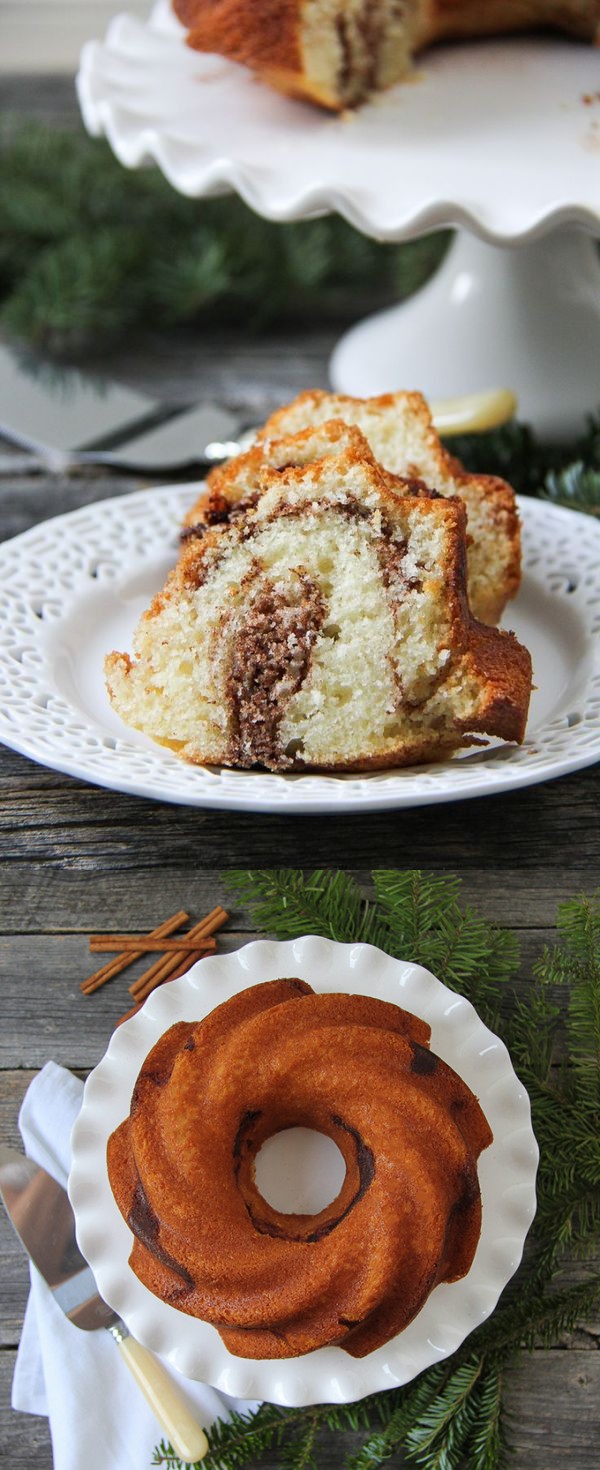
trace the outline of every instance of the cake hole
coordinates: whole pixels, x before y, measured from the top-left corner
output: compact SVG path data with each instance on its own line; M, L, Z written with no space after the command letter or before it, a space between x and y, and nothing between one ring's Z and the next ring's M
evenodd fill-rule
M339 638L341 630L339 624L335 623L331 623L323 626L323 636L335 641Z
M581 723L582 717L581 713L577 712L572 712L567 715L567 724L568 728L572 728L580 723Z
M255 1160L255 1183L262 1197L274 1208L284 1213L317 1214L335 1199L341 1190L346 1172L346 1166L341 1152L331 1138L317 1131L295 1126L274 1135L265 1141Z

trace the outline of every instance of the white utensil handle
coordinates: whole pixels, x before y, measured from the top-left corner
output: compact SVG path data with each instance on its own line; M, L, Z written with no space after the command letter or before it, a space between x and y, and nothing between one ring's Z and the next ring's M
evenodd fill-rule
M204 1431L197 1423L178 1389L157 1358L131 1336L127 1335L117 1339L119 1350L158 1420L178 1457L185 1462L197 1462L203 1459L208 1449L208 1442Z
M445 437L485 431L497 427L505 422L514 415L517 405L516 395L508 389L495 389L448 399L442 399L429 403L436 431Z

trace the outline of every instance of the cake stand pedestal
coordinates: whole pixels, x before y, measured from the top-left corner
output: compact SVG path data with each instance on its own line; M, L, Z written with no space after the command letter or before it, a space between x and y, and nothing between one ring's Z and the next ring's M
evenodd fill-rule
M395 87L352 114L338 117L276 94L235 63L191 51L167 0L159 0L146 23L121 15L110 26L104 41L88 43L82 54L77 90L88 131L106 136L118 158L129 168L154 160L177 190L195 198L235 190L253 210L274 221L295 220L335 211L379 241L406 241L449 226L460 231L437 276L406 304L377 315L348 332L333 355L330 372L336 389L365 395L400 388L419 388L429 397L446 397L503 386L518 392L520 414L546 436L557 438L579 431L600 399L600 270L592 237L600 233L600 58L597 48L553 37L524 37L436 47L424 55L411 82Z
M581 424L583 408L593 409L600 400L600 262L594 240L584 231L564 226L535 241L514 247L488 245L465 231L459 231L436 275L407 302L372 316L347 332L335 349L330 366L331 383L339 391L364 397L402 387L408 382L431 398L443 398L508 384L517 395L520 417L533 424L546 439L563 439Z

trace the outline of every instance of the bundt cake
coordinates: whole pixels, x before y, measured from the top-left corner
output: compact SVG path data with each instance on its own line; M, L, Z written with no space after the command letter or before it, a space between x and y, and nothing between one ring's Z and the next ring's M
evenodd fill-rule
M163 1301L215 1325L230 1352L248 1358L290 1358L333 1343L360 1358L392 1338L412 1320L438 1281L454 1281L468 1273L480 1234L481 1206L476 1160L493 1138L477 1099L456 1073L429 1050L429 1026L392 1004L354 994L315 994L307 983L291 977L255 985L221 1004L202 1021L173 1025L152 1049L136 1079L129 1116L110 1137L106 1162L114 1197L135 1238L129 1264L144 1284ZM265 1201L256 1188L254 1164L262 1144L272 1135L300 1125L332 1137L343 1157L347 1171L338 1196L316 1215L284 1214Z
M186 523L189 528L208 519L209 524L224 520L231 506L249 499L262 463L279 467L292 452L289 436L336 418L361 429L380 465L397 476L420 479L441 494L461 497L467 512L467 577L469 604L475 617L486 623L497 624L508 601L517 593L520 581L520 530L514 492L506 482L493 476L469 474L444 448L435 429L426 400L417 392L401 392L363 399L319 391L302 392L291 404L273 414L260 432L258 443L244 454L211 471L207 479L207 489L187 514ZM287 444L277 445L283 436Z
M465 516L462 501L437 497L380 469L359 430L334 422L295 441L294 457L308 462L258 471L258 503L187 543L165 587L141 619L134 641L137 659L115 651L105 660L109 697L122 719L196 763L287 770L363 770L441 758L485 733L516 742L523 738L531 683L531 658L513 636L479 624L470 616L465 595ZM313 460L315 433L329 452Z
M175 13L188 29L188 43L199 51L218 53L250 67L261 79L282 92L337 110L356 106L374 92L399 82L410 70L413 56L436 41L550 27L596 43L600 37L600 0L488 0L485 5L472 0L362 0L251 0L173 0Z

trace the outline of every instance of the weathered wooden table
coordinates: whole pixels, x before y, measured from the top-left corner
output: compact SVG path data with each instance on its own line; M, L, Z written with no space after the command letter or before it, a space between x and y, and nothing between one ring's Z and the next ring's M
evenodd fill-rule
M366 882L373 867L415 867L461 875L464 898L476 903L487 917L517 930L522 944L522 978L526 985L531 960L552 936L558 901L600 886L599 768L505 796L380 815L301 818L200 811L111 793L49 771L1 748L2 842L0 853L1 917L0 1138L18 1146L17 1111L30 1079L49 1057L83 1075L99 1060L127 1000L125 975L88 1000L79 993L79 981L92 971L87 938L92 931L142 932L179 907L199 917L225 898L220 873L232 866L344 866ZM218 398L255 418L303 387L324 384L332 333L321 332L295 341L173 338L136 345L112 367L121 380L176 401L193 380L198 397ZM510 1377L510 1402L514 1414L515 1470L596 1469L600 1460L600 1328L586 1326L551 1349L526 1355ZM49 1470L52 1460L46 1421L10 1411L10 1385L28 1285L27 1267L6 1220L0 1216L0 1267L3 1286L0 1310L0 1462L29 1470ZM96 500L140 488L141 478L90 471L67 478L7 473L0 481L0 536L12 536L44 518ZM253 934L248 914L234 907L225 940L232 947ZM61 90L41 89L38 111L60 113ZM322 1470L336 1470L339 1453L330 1445L321 1457Z

